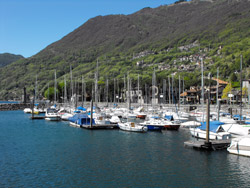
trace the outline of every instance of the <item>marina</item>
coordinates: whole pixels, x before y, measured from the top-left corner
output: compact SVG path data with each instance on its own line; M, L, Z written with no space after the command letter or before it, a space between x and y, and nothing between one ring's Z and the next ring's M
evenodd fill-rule
M57 0L53 3L39 0L35 4L27 1L20 3L2 3L4 34L0 56L0 188L29 187L76 188L80 187L95 188L160 188L164 187L177 188L214 188L235 187L246 188L250 187L250 78L250 21L250 0L170 0L162 1L120 2L112 0L108 2L91 1L77 2L61 2Z

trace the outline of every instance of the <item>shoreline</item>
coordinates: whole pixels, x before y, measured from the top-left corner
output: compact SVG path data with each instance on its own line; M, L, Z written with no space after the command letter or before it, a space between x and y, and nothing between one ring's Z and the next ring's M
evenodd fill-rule
M1 103L0 106L0 111L9 111L22 110L26 108L30 108L31 106L31 104L29 103L23 104L25 103Z

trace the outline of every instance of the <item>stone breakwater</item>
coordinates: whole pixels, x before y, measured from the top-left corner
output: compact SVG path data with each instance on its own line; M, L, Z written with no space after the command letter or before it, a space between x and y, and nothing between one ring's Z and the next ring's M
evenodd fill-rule
M8 111L19 110L23 110L25 108L30 108L31 106L31 104L25 104L21 103L19 104L0 104L0 111Z

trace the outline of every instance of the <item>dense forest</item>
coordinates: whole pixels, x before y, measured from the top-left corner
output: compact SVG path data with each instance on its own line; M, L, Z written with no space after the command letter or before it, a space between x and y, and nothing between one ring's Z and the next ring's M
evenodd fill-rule
M0 54L0 68L12 63L20 59L24 58L23 56L19 55L12 54L8 53L4 53Z

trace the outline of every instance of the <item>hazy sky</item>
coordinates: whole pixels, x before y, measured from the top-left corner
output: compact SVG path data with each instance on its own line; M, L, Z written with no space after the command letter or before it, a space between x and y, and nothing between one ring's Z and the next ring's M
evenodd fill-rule
M118 14L131 14L145 7L157 7L161 5L173 3L178 0L0 0L0 53L5 53L5 52L23 55L25 57L29 57L36 54L50 44L61 39L63 37L68 34L91 18L99 15Z

